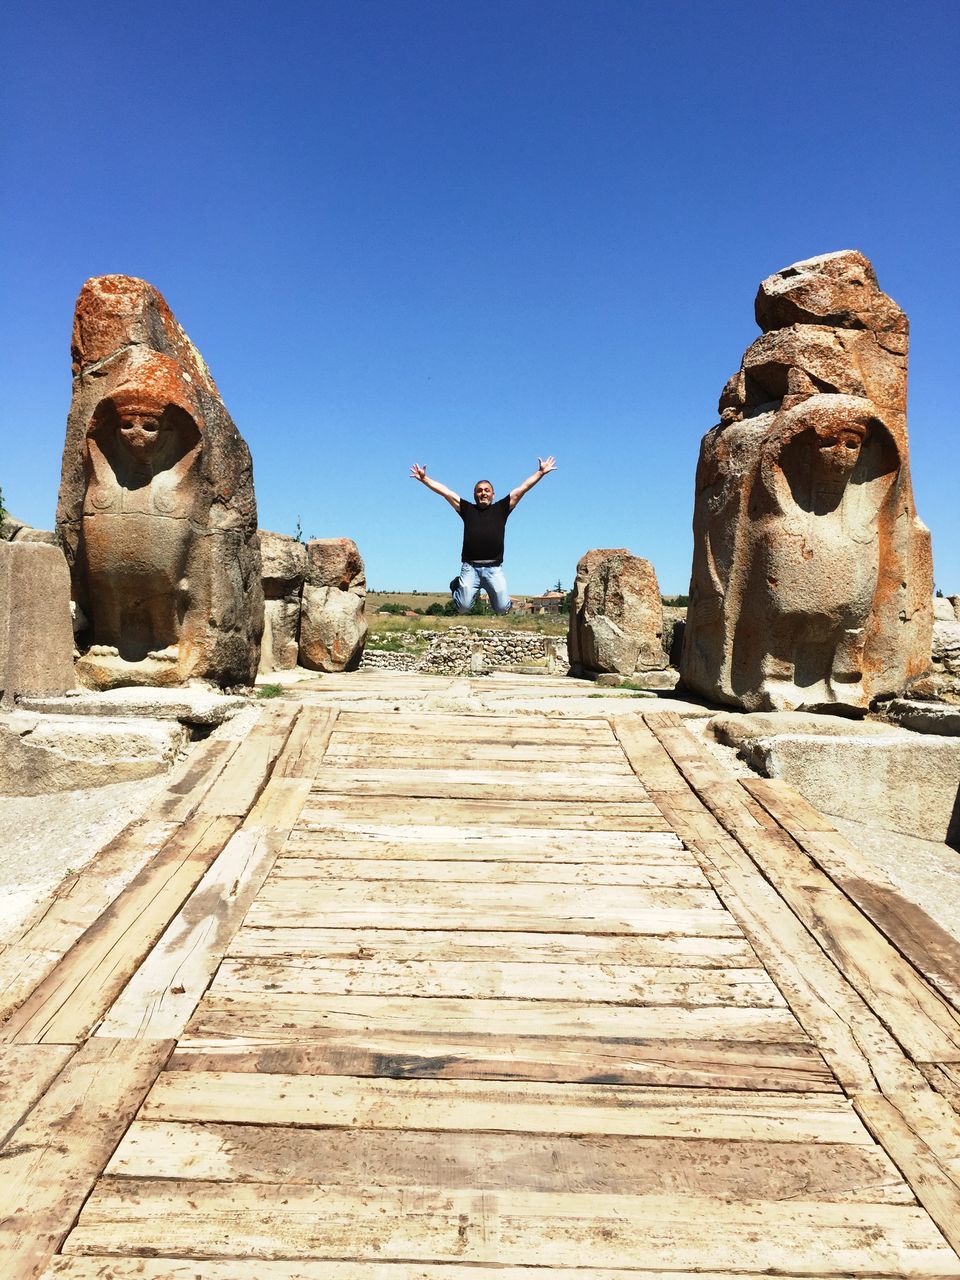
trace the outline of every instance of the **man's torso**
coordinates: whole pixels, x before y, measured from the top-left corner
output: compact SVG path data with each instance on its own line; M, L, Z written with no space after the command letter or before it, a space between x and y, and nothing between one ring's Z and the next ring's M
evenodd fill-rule
M461 560L471 563L501 564L504 556L504 536L506 521L510 514L510 500L508 496L484 508L463 499L460 500L460 514L464 524L464 535Z

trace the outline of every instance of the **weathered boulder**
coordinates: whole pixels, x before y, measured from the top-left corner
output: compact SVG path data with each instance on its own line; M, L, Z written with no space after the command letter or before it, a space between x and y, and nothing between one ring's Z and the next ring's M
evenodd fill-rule
M105 785L149 777L169 768L188 739L187 730L175 721L100 718L95 724L85 716L38 715L19 711L0 717L0 794L26 796Z
M330 672L356 669L361 661L367 633L365 610L366 587L364 566L356 544L349 538L313 539L306 544L307 565L301 605L299 659L301 665L309 669Z
M260 665L261 673L295 668L298 660L302 592L308 564L306 546L292 537L261 530L259 534L262 560L262 579L265 601L265 622Z
M727 383L720 400L721 422L704 436L697 470L692 581L680 671L686 686L717 700L750 709L798 709L836 705L862 709L876 696L897 692L929 666L933 584L929 533L916 515L910 483L906 424L907 318L881 290L864 255L849 250L792 265L761 283L756 305L757 321L766 332L746 351L739 372Z
M11 706L18 694L60 695L75 686L73 662L74 645L70 607L70 579L67 565L61 549L39 542L0 542L0 688L5 706Z
M939 596L934 596L933 602L933 615L935 621L940 621L957 622L957 617L953 602L950 598Z
M960 622L953 620L948 621L937 619L934 623L932 631L931 654L934 663L942 666L944 670L952 675L960 675Z
M254 682L264 620L252 461L204 362L159 293L147 282L123 276L104 276L87 281L78 298L73 329L73 396L67 426L56 528L70 565L74 596L88 624L78 641L86 652L76 665L80 681L95 689L129 685L176 685L198 677L223 686Z
M568 653L573 671L631 674L635 671L659 670L667 666L668 660L663 648L663 609L656 575L649 562L633 555L626 548L589 550L578 563L572 597L568 635Z

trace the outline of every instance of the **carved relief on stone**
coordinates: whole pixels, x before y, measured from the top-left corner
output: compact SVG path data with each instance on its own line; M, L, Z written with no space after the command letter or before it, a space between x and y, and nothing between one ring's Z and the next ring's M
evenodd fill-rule
M74 326L74 391L67 431L57 526L70 565L74 596L88 622L77 669L80 680L95 688L131 684L176 684L198 676L220 684L253 683L264 617L250 454L225 409L206 366L158 293L147 283L126 277L104 277L86 282L78 302Z
M762 283L757 301L757 319L769 330L746 351L739 373L727 383L720 401L721 423L704 436L697 470L693 569L681 674L689 688L753 710L840 706L865 709L872 697L899 689L928 665L932 570L928 532L916 516L909 478L906 420L907 320L895 303L880 292L870 263L859 253L847 252L801 262Z

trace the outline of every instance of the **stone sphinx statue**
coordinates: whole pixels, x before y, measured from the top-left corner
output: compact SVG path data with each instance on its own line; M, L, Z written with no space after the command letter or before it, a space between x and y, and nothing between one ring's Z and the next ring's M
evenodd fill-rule
M87 623L76 673L81 681L96 689L126 684L177 684L200 677L222 685L253 682L263 626L263 601L250 454L226 411L204 363L158 293L144 282L122 276L87 281L78 302L74 328L74 395L68 422L57 526L70 565L74 596Z
M916 516L909 477L906 420L907 321L904 313L879 288L870 263L859 253L846 251L799 263L762 282L756 305L758 323L767 331L749 348L720 400L721 423L704 436L697 473L694 524L694 559L680 676L691 689L747 709L865 709L874 697L897 690L928 666L932 577L929 533Z

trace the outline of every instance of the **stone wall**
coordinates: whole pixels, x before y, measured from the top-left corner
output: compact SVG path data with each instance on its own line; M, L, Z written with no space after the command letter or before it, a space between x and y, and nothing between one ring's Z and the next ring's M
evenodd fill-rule
M547 638L541 635L510 630L482 630L463 627L455 627L432 634L426 653L386 652L368 648L363 655L362 668L421 672L435 674L461 675L544 662L547 655Z

